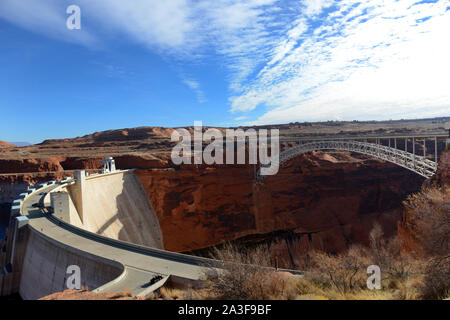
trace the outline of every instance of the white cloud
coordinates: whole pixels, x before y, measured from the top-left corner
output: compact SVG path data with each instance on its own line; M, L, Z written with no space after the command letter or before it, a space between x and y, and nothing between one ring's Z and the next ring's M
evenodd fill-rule
M20 1L14 0L0 0L0 18L33 32L40 33L66 41L89 46L93 46L97 45L97 39L85 29L79 30L68 30L66 26L66 20L68 16L65 11L68 5L64 5L64 1L52 0L42 1L24 0Z
M313 16L319 14L326 8L331 6L335 1L333 0L305 0L303 1L305 9L304 10L304 14L307 16Z
M153 50L183 59L191 59L213 52L221 56L225 65L231 70L229 78L231 87L240 89L242 84L254 70L270 47L266 28L267 24L276 18L266 15L267 11L276 10L272 5L279 0L248 0L244 1L230 0L171 0L167 1L155 0L135 0L131 1L115 0L78 0L82 15L82 30L83 38L77 39L77 33L68 31L65 27L66 7L74 1L67 0L1 0L0 5L0 17L29 30L90 46L111 40L115 41L121 38L134 40Z
M172 0L168 1L154 0L78 0L82 13L82 31L77 33L65 29L65 8L74 1L67 0L0 0L0 18L32 31L89 46L96 46L110 39L126 38L183 61L211 55L228 69L227 79L232 92L230 112L245 112L265 107L265 113L250 123L269 123L304 120L394 118L449 114L450 90L448 83L450 68L448 32L450 28L449 0L440 0L435 3L421 3L417 0L341 0L305 0L299 1L277 0ZM182 78L182 82L195 92L199 101L204 101L205 96L198 82L190 77ZM248 120L245 114L236 121Z
M81 8L82 24L82 29L76 32L66 29L66 8L74 2L70 0L1 0L0 5L0 17L23 28L70 42L75 42L85 45L90 46L104 38L126 36L150 48L160 50L171 50L181 52L190 47L194 47L197 36L193 38L195 22L190 15L193 14L191 0L172 0L168 1L152 0L135 0L131 1L115 0L79 0L75 3Z
M80 7L86 12L87 18L95 21L110 34L116 32L122 33L129 36L133 39L153 49L174 50L179 50L192 45L191 39L188 35L192 32L193 26L190 15L191 13L188 0L172 0L168 1L154 0L135 0L131 1L115 0L79 0Z
M194 11L199 32L208 47L211 47L220 55L223 62L231 72L229 79L231 89L238 91L245 89L245 83L261 62L264 61L272 46L276 37L273 30L270 32L267 30L268 26L275 22L277 17L268 13L278 10L274 6L279 0L248 0L244 1L228 0L219 0L213 1L206 0L197 2Z
M359 119L380 119L448 115L450 111L450 87L447 80L450 69L450 46L446 34L450 27L450 12L446 9L449 1L440 1L436 4L428 3L412 6L416 1L384 1L366 2L355 7L353 1L343 1L341 10L324 21L297 46L288 46L286 38L279 42L285 45L281 58L276 59L276 64L268 63L243 93L231 98L232 111L249 111L262 106L269 110L255 121L248 123L253 124L288 122L296 120ZM278 46L273 50L275 58L281 55ZM430 17L421 23L420 19Z

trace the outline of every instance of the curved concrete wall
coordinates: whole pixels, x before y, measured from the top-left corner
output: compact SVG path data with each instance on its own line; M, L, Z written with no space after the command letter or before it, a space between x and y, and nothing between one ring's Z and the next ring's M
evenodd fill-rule
M19 292L22 298L26 300L37 299L53 293L63 291L67 289L66 283L68 275L67 273L67 267L71 265L76 265L80 267L81 275L81 286L92 290L105 284L121 275L123 268L121 264L89 254L61 244L31 230L23 265Z
M86 225L84 230L71 224L69 220L76 220L83 226L67 189L73 186L71 193L83 190L73 181L58 183L53 181L30 191L24 197L20 207L14 208L12 212L22 214L15 221L15 233L11 239L12 247L8 254L13 259L11 272L6 275L6 285L9 293L18 291L23 299L37 299L55 292L59 292L67 289L68 267L74 265L80 267L80 285L85 288L102 292L129 290L134 294L144 296L163 285L170 277L175 283L194 286L219 273L223 262L209 259L181 254L134 244L91 232L86 230L87 225L105 234L108 227L119 221L127 232L133 231L133 225L125 225L127 219L133 218L132 214L147 214L154 217L156 221L149 219L152 223L158 223L142 186L132 171L105 174L87 179L80 178L87 193L81 192L89 210L98 210L106 216L110 213L112 222L107 221L106 226L102 232L96 211L86 211L85 220ZM156 234L161 231L154 224L148 224L153 230L142 229L147 234ZM55 206L53 212L46 204L49 198ZM102 207L98 204L89 202L97 198L101 198ZM151 282L157 278L161 279L155 283ZM116 197L108 201L108 196ZM99 187L107 190L95 190ZM150 239L156 243L155 237Z
M158 219L150 203L146 193L139 179L133 171L123 171L103 175L90 177L85 180L83 188L83 197L79 195L80 191L75 184L67 187L71 199L69 205L72 208L69 221L71 224L84 229L107 237L150 247L162 249L163 247L162 235ZM82 197L82 210L84 214L73 214L81 207L76 203Z

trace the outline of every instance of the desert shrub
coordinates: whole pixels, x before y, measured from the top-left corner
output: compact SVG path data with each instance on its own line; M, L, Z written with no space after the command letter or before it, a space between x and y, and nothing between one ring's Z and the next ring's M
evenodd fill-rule
M427 299L439 299L446 298L450 293L450 222L450 193L448 188L439 188L434 187L425 189L418 193L409 197L405 203L407 210L406 220L409 233L413 236L421 251L428 259L423 268L423 279L419 289L422 298Z
M404 203L407 209L407 218L409 231L426 254L433 256L444 256L449 254L450 250L450 190L437 188L429 188L409 197Z
M258 299L277 299L290 298L294 296L294 287L290 284L286 275L276 273L273 268L270 268L270 255L267 247L261 246L254 249L239 249L231 244L227 244L220 249L216 249L212 256L214 259L223 260L223 270L216 279L212 280L212 290L217 297L223 299L251 300Z
M310 256L312 263L307 274L308 279L325 289L331 287L337 289L342 295L357 289L365 288L367 276L365 272L368 265L367 262L367 255L363 248L359 246L351 246L345 254L333 255L326 253L317 251L310 254Z
M447 298L450 294L450 255L445 257L439 257L431 259L426 265L424 279L421 287L420 288L421 295L423 299L442 299Z
M380 266L381 271L382 281L384 285L391 288L395 288L399 287L398 283L406 281L410 278L418 275L422 272L421 267L421 262L416 260L414 257L407 253L401 252L402 244L397 235L391 238L385 238L381 226L376 223L369 235L369 239L370 245L367 251L370 263L371 264Z
M398 237L386 239L379 224L375 224L369 236L370 243L368 247L353 245L345 252L335 255L319 251L310 251L299 260L302 270L306 270L304 282L298 284L298 294L313 294L333 299L420 299L419 289L422 284L423 273L422 261L410 255L401 252L402 245ZM378 265L381 270L382 290L368 290L367 285L367 268L371 265Z

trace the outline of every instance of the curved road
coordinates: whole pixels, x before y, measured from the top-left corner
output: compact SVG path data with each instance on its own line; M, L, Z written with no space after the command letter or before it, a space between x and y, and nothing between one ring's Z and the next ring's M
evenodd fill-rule
M199 281L205 280L207 273L213 275L220 265L219 261L160 250L137 245L104 237L73 226L52 215L47 208L43 208L44 199L47 194L62 185L57 183L37 190L26 197L21 205L21 214L28 217L29 221L28 226L35 232L41 236L59 245L71 247L89 254L120 263L124 271L120 277L96 290L109 292L129 289L135 295L145 295L163 285L169 276L176 279L194 284Z

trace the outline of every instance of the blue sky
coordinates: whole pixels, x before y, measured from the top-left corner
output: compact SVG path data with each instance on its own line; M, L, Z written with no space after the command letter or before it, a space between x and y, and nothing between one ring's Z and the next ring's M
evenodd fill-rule
M345 0L249 0L245 1L227 0L131 0L0 0L0 140L38 142L50 138L74 137L102 130L141 126L188 126L198 119L211 126L228 126L299 121L392 119L443 116L450 116L450 42L447 37L450 26L450 1L384 0L363 1ZM81 8L81 30L66 29L67 8L72 3Z

